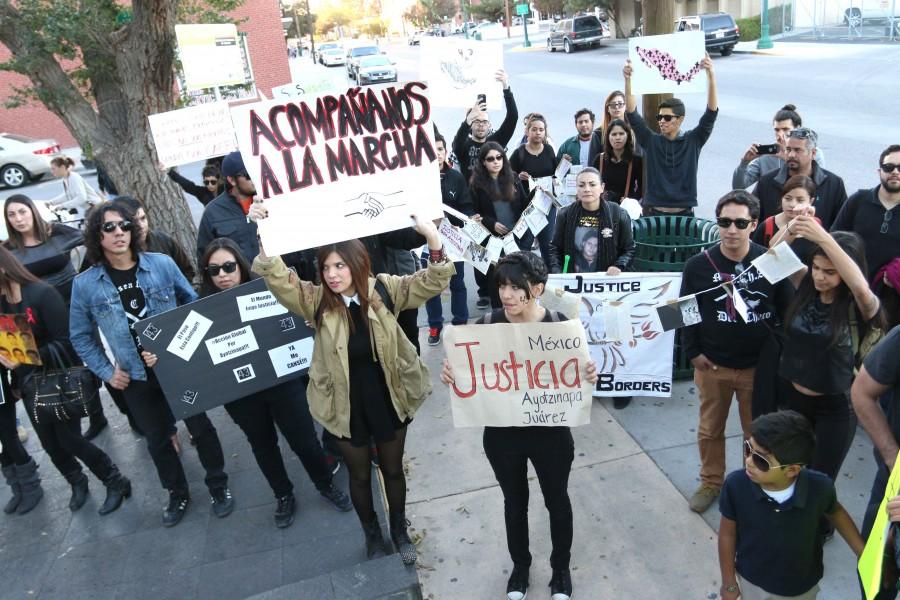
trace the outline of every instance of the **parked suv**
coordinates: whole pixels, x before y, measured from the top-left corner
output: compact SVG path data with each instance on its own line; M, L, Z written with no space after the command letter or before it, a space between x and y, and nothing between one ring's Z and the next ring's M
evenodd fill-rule
M595 16L587 15L562 20L553 27L547 39L547 49L552 52L561 47L566 53L570 53L579 47L592 47L600 44L602 39L610 37L609 29Z
M739 28L732 16L726 13L714 13L694 16L688 16L682 17L675 22L675 32L702 30L705 34L705 45L708 52L719 51L723 57L731 54L740 37Z
M347 50L346 61L347 74L349 78L354 79L356 78L360 59L365 56L381 55L380 49L374 45L364 45L350 48Z

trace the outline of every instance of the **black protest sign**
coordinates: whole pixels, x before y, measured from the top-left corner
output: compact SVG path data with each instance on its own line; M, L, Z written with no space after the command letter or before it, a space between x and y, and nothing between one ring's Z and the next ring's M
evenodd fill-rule
M267 289L263 278L252 281L136 323L135 328L145 349L157 355L158 361L153 369L176 418L183 419L300 376L308 370L312 356L313 332L301 318L280 305Z

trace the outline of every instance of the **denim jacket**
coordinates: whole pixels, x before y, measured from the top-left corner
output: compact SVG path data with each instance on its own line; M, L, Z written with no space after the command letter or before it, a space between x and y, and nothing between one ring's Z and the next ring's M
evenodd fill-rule
M117 291L104 265L96 265L74 278L70 308L70 337L73 347L89 369L104 381L110 381L116 366L111 364L94 330L99 327L107 341L118 367L127 372L132 379L145 381L147 377L144 364L136 349L129 326L129 322ZM137 274L138 285L144 293L148 316L159 314L196 300L197 295L171 258L162 254L146 252L139 254Z

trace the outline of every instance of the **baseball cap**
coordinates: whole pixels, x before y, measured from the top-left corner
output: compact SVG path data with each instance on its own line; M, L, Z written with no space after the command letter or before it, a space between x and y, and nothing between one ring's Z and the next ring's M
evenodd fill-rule
M239 151L235 151L228 154L223 160L221 170L223 177L235 177L241 174L247 174L241 154Z

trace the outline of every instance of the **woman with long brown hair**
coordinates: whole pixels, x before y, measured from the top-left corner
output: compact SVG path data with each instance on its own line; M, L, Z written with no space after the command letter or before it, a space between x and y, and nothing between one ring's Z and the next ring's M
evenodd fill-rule
M68 357L71 366L80 362L69 340L69 312L62 297L55 288L37 279L5 248L0 247L0 314L26 314L43 368L61 368L67 365L54 364L53 353ZM54 465L71 485L72 491L69 507L72 512L80 509L86 501L88 493L88 480L83 471L79 459L103 482L107 489L106 498L98 512L102 515L115 511L131 493L130 481L121 474L108 455L81 435L80 420L57 421L37 420L32 398L26 396L23 401L35 432ZM12 372L12 389L21 389L28 378L34 375L36 367L0 353L0 364ZM27 503L36 494L42 495L34 461L24 474L17 472L23 503Z
M334 436L349 470L351 498L365 533L367 556L374 557L385 547L372 498L369 439L375 439L389 507L391 536L405 564L415 563L417 552L408 535L405 512L406 484L402 463L407 425L432 389L427 369L395 320L399 311L420 306L445 288L456 269L443 253L441 241L433 222L414 217L416 231L426 238L430 254L426 268L404 277L384 274L373 277L366 247L357 239L319 247L316 266L323 285L301 280L287 268L280 257L267 257L261 245L252 270L264 277L269 288L281 304L314 324L317 334L310 367L307 394L311 414ZM249 217L259 219L268 216L263 202L253 204Z

